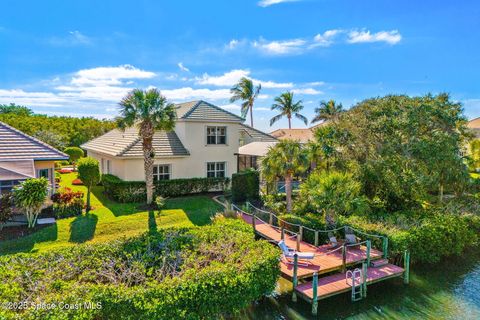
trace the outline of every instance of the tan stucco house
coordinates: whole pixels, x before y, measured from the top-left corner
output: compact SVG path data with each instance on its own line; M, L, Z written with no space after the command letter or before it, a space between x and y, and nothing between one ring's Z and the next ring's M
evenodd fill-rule
M243 124L244 119L210 103L201 100L177 104L177 121L174 130L170 132L159 131L154 134L153 145L155 150L154 171L154 180L202 177L230 177L239 170L239 156L238 151L240 146L259 141L276 141L274 137ZM129 128L124 131L115 129L80 146L86 150L88 155L97 159L100 163L102 173L109 173L128 181L145 181L142 141L137 128Z
M50 183L50 192L55 192L55 175L54 162L60 160L68 160L68 156L47 144L40 141L0 121L0 193L11 191L14 185L20 184L18 183L29 178L44 177L48 179Z
M280 140L284 140L286 139L293 140L297 141L301 143L306 143L314 139L314 133L317 128L323 126L328 122L324 122L308 128L280 129L271 132L270 135Z
M473 132L477 139L480 139L480 117L478 118L476 118L468 122L467 127Z

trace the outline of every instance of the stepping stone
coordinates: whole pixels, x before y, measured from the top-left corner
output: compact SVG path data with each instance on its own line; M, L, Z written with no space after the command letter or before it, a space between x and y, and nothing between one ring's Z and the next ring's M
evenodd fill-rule
M41 225L48 224L54 224L56 222L55 218L42 218L37 220L37 224Z

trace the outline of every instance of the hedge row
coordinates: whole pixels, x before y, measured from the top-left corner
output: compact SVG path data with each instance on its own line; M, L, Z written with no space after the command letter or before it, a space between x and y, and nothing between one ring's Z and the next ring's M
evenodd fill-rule
M174 197L192 194L216 191L222 191L226 189L229 184L230 180L229 178L192 178L188 179L178 179L155 181L154 184L154 196L160 195L164 197ZM108 174L104 174L102 177L102 183L104 187L104 192L116 201L124 203L129 202L141 202L146 200L146 191L145 182L139 181L126 181L122 180L116 176Z
M0 306L12 301L27 302L25 309L17 310L6 308L0 308L0 318L15 319L221 319L242 310L254 301L274 290L279 274L279 250L269 243L255 240L250 227L239 220L222 220L201 228L163 230L157 233L101 245L85 245L38 254L22 254L0 257ZM55 308L32 308L33 302L50 306L55 303ZM79 308L62 309L58 307L60 303L69 305L80 304ZM94 308L87 308L85 302Z
M232 175L232 201L235 202L254 201L259 199L259 189L260 185L259 172L256 170L250 169L252 170L246 170L242 172L236 173Z

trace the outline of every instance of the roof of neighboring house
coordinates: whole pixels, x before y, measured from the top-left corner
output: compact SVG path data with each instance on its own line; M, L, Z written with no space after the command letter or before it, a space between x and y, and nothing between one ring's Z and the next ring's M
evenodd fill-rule
M82 145L82 148L102 153L113 156L130 157L143 157L142 140L138 133L138 128L132 127L122 131L119 129L114 129L105 134ZM156 156L161 156L165 157L170 156L188 156L189 152L184 146L174 131L164 132L166 131L156 131L153 137L153 146Z
M243 155L259 156L263 156L268 152L269 148L273 146L279 142L277 141L254 141L239 148L238 154Z
M306 143L313 139L315 130L320 127L325 125L328 122L323 122L313 126L309 128L293 129L278 129L270 133L273 137L282 140L289 139L298 141L302 143Z
M67 155L47 144L20 131L0 121L0 160L17 160L21 159L42 160L65 160L69 158Z
M228 121L243 122L244 120L243 118L219 107L209 103L202 100L197 100L199 101L194 101L177 104L177 116L179 119L196 120Z
M267 141L274 142L278 140L278 139L271 135L263 132L250 126L241 123L241 127L240 131L242 131L249 135L253 140L258 141Z
M22 180L35 177L35 173L34 164L33 160L16 160L12 161L0 161L0 181L13 180Z
M476 118L468 122L467 126L474 132L477 138L480 138L480 117L478 118Z

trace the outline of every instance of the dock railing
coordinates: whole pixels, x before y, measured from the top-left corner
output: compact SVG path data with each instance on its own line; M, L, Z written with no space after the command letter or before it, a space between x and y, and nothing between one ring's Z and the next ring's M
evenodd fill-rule
M321 240L327 240L329 234L342 237L350 230L356 234L362 236L359 238L368 239L360 243L363 244L364 242L367 247L367 266L370 262L370 253L372 246L373 240L381 241L382 251L382 255L384 259L388 259L388 237L369 233L360 230L354 227L347 225L332 229L314 229L300 224L287 221L272 212L258 208L249 202L247 202L244 209L242 209L235 205L231 205L233 209L253 217L252 224L255 230L256 230L255 224L257 219L281 231L282 239L285 239L285 233L291 234L292 236L296 237L297 251L299 251L301 242L303 241L312 244L317 247L321 245ZM357 243L353 245L360 245ZM344 256L347 255L345 251Z

